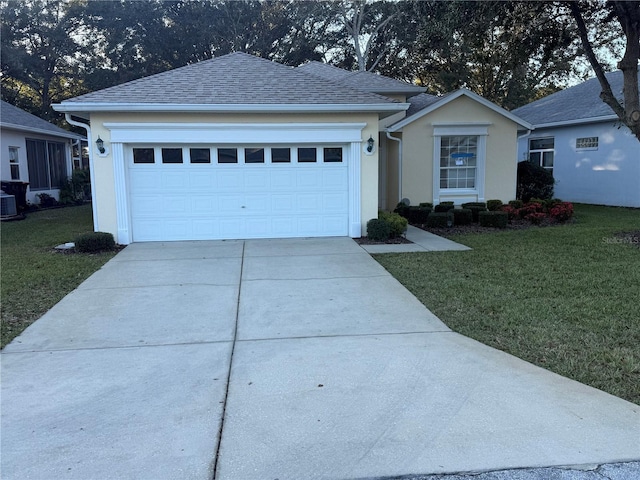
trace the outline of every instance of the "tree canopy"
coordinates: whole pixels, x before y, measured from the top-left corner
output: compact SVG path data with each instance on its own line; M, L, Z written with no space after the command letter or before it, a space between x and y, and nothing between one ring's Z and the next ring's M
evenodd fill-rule
M3 0L0 4L2 18L1 45L2 98L46 119L55 118L49 105L67 98L238 50L294 66L310 60L321 60L348 69L373 71L427 87L429 93L440 94L463 86L508 109L518 107L567 85L568 79L584 79L589 64L598 73L613 69L625 51L619 68L637 71L638 55L638 2L598 1L574 2L502 1L486 0L481 2L362 0L320 1L270 0L118 0L114 1L78 0L26 0L19 2ZM617 113L632 121L636 114L607 101Z

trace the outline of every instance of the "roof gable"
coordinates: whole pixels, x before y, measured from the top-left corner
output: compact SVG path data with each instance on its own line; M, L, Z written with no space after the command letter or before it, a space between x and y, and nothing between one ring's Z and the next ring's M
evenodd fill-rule
M45 134L67 138L78 139L84 138L82 136L63 129L4 101L0 101L0 127L35 133Z
M460 89L440 97L424 94L409 99L410 105L407 116L403 119L395 124L389 127L389 132L395 132L399 131L405 126L440 108L458 98L464 96L469 98L477 102L514 122L520 126L527 129L533 129L532 125L517 116L467 89Z
M606 119L613 119L617 118L612 109L600 99L600 94L602 90L598 78L593 78L580 84L555 93L511 111L537 127L544 125L557 125L579 123L586 123ZM623 71L609 72L606 76L618 101L623 99Z
M337 88L335 83L305 73L296 69L248 54L237 52L143 78L73 98L55 106L58 111L73 111L78 105L86 105L86 111L92 108L99 110L108 105L111 110L128 105L135 105L143 109L147 106L186 106L202 106L202 110L224 106L245 105L249 111L251 106L258 107L304 105L348 105L375 106L386 105L391 110L402 111L408 107L382 96L344 86Z

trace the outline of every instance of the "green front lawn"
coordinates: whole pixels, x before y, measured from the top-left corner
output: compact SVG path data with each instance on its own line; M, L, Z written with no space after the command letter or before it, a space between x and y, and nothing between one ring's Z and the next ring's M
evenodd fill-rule
M621 243L615 234L619 232L640 231L640 210L582 205L576 205L576 222L568 225L491 233L455 235L453 240L472 247L473 251L377 255L376 259L453 330L560 374L640 404L640 247L629 243Z
M3 347L116 254L115 253L87 254L65 254L52 251L54 246L72 241L78 234L93 230L91 205L84 206L47 210L30 213L24 221L4 222L1 226L0 258L1 276L0 296L1 306L1 343Z

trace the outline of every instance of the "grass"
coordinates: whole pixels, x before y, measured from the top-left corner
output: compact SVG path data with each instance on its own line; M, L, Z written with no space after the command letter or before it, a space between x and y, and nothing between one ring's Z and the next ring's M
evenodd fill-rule
M2 348L116 254L114 252L95 254L65 254L52 251L54 246L71 241L79 234L93 230L91 205L30 212L25 220L3 223L1 227L0 255L1 279L0 293L1 309L1 345Z
M640 231L640 210L584 205L576 205L576 223L558 226L492 233L455 235L450 238L471 247L473 251L376 255L377 260L453 330L557 373L631 401L640 405L640 310L638 293L640 288L640 248L636 245L616 242L615 233Z

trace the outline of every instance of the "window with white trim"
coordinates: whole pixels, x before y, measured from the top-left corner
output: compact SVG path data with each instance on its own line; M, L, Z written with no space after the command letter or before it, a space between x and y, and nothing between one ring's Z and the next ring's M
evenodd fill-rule
M11 180L20 180L19 157L19 147L9 146L9 159Z
M597 150L599 142L599 137L585 137L581 138L576 138L576 149L588 149Z
M554 137L530 139L529 144L529 161L542 167L548 170L553 174L554 160Z
M67 178L67 168L65 154L65 147L64 143L44 141L44 140L26 139L26 148L30 188L33 191L60 188Z
M478 148L478 137L471 135L457 135L455 136L442 136L440 143L440 189L476 189Z

